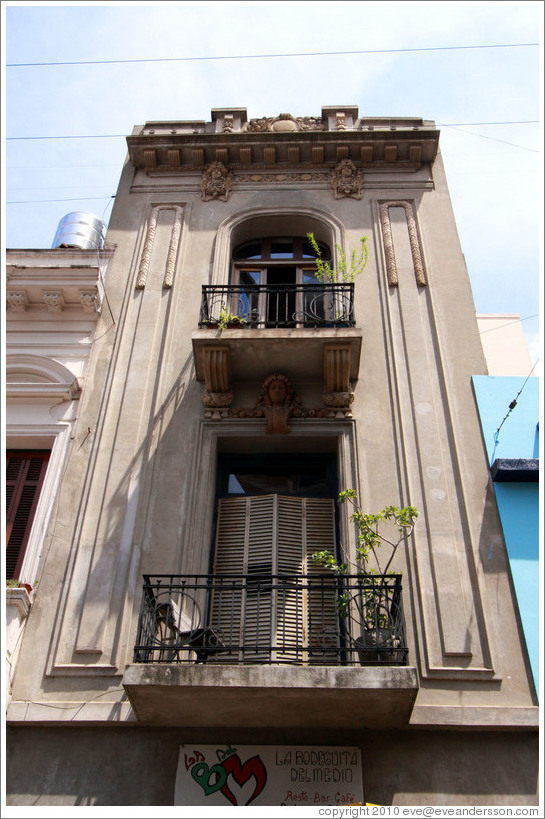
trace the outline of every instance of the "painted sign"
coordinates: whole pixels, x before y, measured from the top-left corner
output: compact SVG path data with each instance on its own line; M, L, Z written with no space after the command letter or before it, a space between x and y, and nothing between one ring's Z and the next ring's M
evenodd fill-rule
M318 806L364 804L362 777L361 750L355 747L321 746L278 746L182 745L180 750L175 789L174 804L188 806L230 806L247 805L276 806L281 805Z

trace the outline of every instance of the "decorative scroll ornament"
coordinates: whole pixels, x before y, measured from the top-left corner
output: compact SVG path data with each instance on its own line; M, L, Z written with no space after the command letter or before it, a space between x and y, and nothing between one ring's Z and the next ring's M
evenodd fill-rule
M89 291L83 292L80 292L80 303L84 312L91 314L96 312L100 312L101 304L98 292L96 291Z
M62 312L65 306L64 298L61 292L57 291L50 292L43 293L43 300L46 306L48 311L56 313Z
M302 172L296 173L264 173L236 174L236 183L257 183L274 184L289 183L300 184L306 182L319 182L323 183L327 182L327 174L316 172L314 173Z
M153 208L151 214L146 235L145 243L140 262L136 284L136 289L143 289L146 284L156 234L159 215L161 211L174 211L174 217L163 283L163 287L168 288L172 287L177 256L179 247L182 223L182 207L175 205L161 205Z
M358 199L363 198L363 173L357 169L354 163L348 159L342 159L330 173L330 187L336 199L351 197Z
M302 117L294 118L290 113L283 113L276 117L265 117L250 120L245 131L256 132L287 132L317 130L324 130L325 126L321 119L313 117Z
M232 175L221 161L215 161L203 172L202 179L199 187L203 201L208 201L216 198L224 201L228 200L231 189L231 179Z
M23 292L7 292L6 296L7 300L7 304L10 310L14 312L25 312L29 305L28 299L26 294L23 290Z
M389 286L398 286L398 274L394 248L391 223L389 211L391 207L399 207L404 209L406 216L413 264L416 281L419 286L426 286L427 280L422 260L416 222L412 204L406 201L393 201L380 204L380 216L383 242Z

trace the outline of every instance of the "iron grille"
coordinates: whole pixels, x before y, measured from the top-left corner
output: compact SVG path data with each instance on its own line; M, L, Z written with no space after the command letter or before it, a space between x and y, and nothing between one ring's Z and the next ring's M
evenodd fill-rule
M301 665L406 665L408 656L402 600L401 575L292 576L251 574L177 576L171 575L145 576L134 658L134 663L290 664Z
M294 285L261 285L257 284L218 286L203 285L199 325L204 328L222 325L249 328L337 327L354 326L354 283L334 284L306 283Z

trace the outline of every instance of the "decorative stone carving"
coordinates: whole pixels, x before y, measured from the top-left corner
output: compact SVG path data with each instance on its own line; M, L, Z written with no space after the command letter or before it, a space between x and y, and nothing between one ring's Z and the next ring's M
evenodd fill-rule
M20 292L15 292L7 292L6 296L7 300L7 304L10 310L14 312L25 312L29 304L27 296L24 291Z
M163 284L164 289L172 287L174 276L176 262L180 240L182 224L182 211L181 207L174 207L175 213L168 253Z
M85 313L94 313L100 311L100 301L99 296L97 291L93 291L89 292L80 292L80 301L82 308Z
M325 405L335 411L335 415L350 416L351 412L351 406L354 400L354 394L350 379L350 359L351 353L349 345L337 344L325 346L324 353L324 392L322 397Z
M301 402L296 395L290 379L285 375L278 373L273 373L265 379L260 388L260 395L257 405L253 408L235 408L228 413L230 417L243 418L262 417L266 418L266 433L273 434L285 434L290 433L289 418L301 418L346 417L350 415L349 410L350 403L353 399L353 394L349 386L349 395L341 397L339 393L332 393L330 404L324 407L304 408Z
M388 282L389 286L398 286L398 275L393 242L392 231L389 209L393 207L399 207L404 209L406 215L413 265L416 279L418 286L426 286L427 280L422 260L415 216L412 203L405 201L393 201L380 204L380 216Z
M348 159L342 159L330 173L330 186L335 198L338 199L348 197L359 199L363 198L363 173L357 169L354 163Z
M160 211L170 210L174 211L174 220L171 234L163 284L164 288L170 288L173 283L176 262L180 239L182 223L182 207L174 205L161 205L153 208L150 217L144 247L141 258L139 268L136 284L136 289L144 289L146 282L156 234L159 215Z
M326 173L254 173L250 174L236 174L236 183L294 183L299 184L302 182L319 182L323 183L327 182L328 176Z
M210 419L217 420L228 415L228 411L233 401L233 396L232 392L209 392L205 387L202 397L202 401L205 408L205 418Z
M201 182L199 187L203 201L208 201L216 198L224 201L228 200L231 189L231 181L232 175L222 162L216 161L208 166L203 173Z
M275 373L267 377L262 384L258 403L254 409L238 408L232 411L232 415L239 418L258 417L265 417L267 421L266 433L287 434L290 430L288 423L290 417L303 415L304 413L301 403L296 396L290 380L286 375Z
M47 292L43 294L43 300L49 312L57 313L62 312L65 306L64 299L61 292L56 291L54 292Z
M223 128L223 133L232 133L234 129L234 120L233 115L226 114L224 117Z
M250 120L246 128L247 131L256 132L285 132L317 130L324 130L325 126L321 119L313 117L302 117L294 118L290 113L283 113L276 117L265 117Z
M233 396L230 388L231 368L229 348L220 345L207 347L203 350L205 386L202 397L202 401L205 407L205 418L218 419L227 415L227 412L233 401Z

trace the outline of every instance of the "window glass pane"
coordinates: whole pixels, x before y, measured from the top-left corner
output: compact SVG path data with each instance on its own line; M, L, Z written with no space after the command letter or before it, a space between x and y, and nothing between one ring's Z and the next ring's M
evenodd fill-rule
M316 275L316 271L312 270L303 270L303 284L313 284L317 282Z
M259 270L252 271L246 270L239 270L239 281L241 285L248 285L259 284L261 280L261 271Z
M293 248L293 240L290 238L280 238L278 239L273 239L271 243L271 259L292 259L294 255Z
M265 494L306 495L324 494L326 490L325 475L299 474L293 473L265 475L241 472L229 473L228 480L228 494L241 494L256 495Z
M311 259L316 258L317 254L309 242L306 239L303 243L302 254L304 259ZM329 248L324 243L318 242L318 246L321 252L321 258L324 260L330 260L330 255Z
M234 254L234 259L262 259L262 248L260 242L248 242L237 248Z

